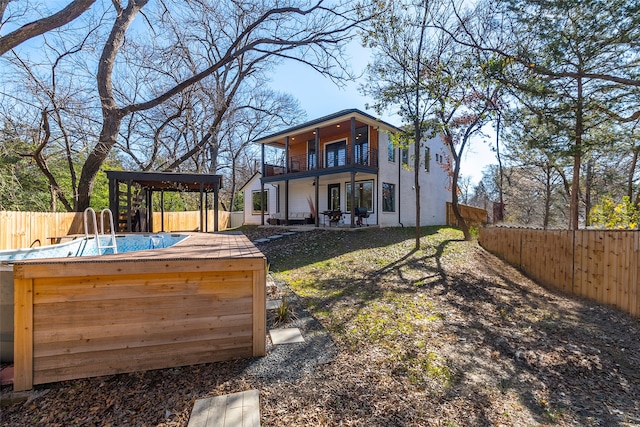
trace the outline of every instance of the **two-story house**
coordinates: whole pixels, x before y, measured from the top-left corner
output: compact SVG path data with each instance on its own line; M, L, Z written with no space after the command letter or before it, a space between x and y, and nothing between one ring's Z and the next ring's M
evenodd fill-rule
M262 168L243 188L245 192L245 224L289 224L304 223L319 226L341 226L354 227L361 224L385 226L415 226L415 185L412 153L413 147L402 149L392 144L390 136L401 129L356 109L342 111L292 127L255 141L261 145ZM445 224L446 202L450 200L450 177L443 167L446 157L446 149L440 138L436 137L423 143L420 176L421 198L421 225Z

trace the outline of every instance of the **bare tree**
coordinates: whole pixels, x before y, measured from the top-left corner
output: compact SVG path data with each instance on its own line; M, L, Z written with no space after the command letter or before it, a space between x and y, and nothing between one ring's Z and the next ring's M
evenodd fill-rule
M38 36L69 23L77 18L85 12L94 4L96 0L73 0L65 7L62 10L40 19L36 19L23 25L4 36L0 36L0 56L24 42L34 37ZM10 18L5 21L5 13L12 0L0 0L0 29L12 21ZM26 10L22 11L15 10L12 15L23 17L37 12L39 8L25 5ZM24 7L20 5L16 7Z
M307 5L295 5L283 7L272 7L268 1L254 4L236 1L218 2L199 1L193 3L203 9L194 11L211 17L211 22L217 22L219 26L209 29L222 37L229 24L239 26L238 36L231 40L221 37L224 43L205 49L218 49L220 60L182 79L177 84L165 89L155 88L155 94L145 101L120 105L114 91L114 69L127 32L135 18L149 0L130 0L126 6L114 1L117 13L111 32L103 48L97 75L98 92L101 100L103 123L98 142L90 152L82 168L78 190L78 201L77 210L81 210L88 206L95 177L107 156L116 143L123 118L130 114L156 107L249 53L263 59L275 57L299 60L326 74L336 77L340 76L338 52L349 39L353 30L360 22L350 16L354 11L350 6L336 5L326 6L323 0ZM178 10L182 6L165 1L161 5L167 13L173 6Z
M115 0L94 6L94 14L86 14L74 20L60 33L47 33L44 52L55 50L56 46L79 46L83 37L100 44L80 51L77 55L87 63L76 68L77 78L58 84L58 90L80 93L87 103L74 111L77 115L92 115L91 132L99 125L94 138L85 132L81 138L87 143L77 152L65 149L80 171L71 178L73 190L64 205L81 211L89 205L97 174L115 149L127 155L127 160L143 169L155 168L172 169L200 165L207 158L207 169L215 171L224 134L223 124L236 93L241 90L244 81L259 73L267 75L272 64L285 59L297 60L335 80L349 77L347 58L341 52L352 37L353 30L368 18L357 15L358 6L349 1L327 4L327 0L293 0L285 4L268 0L243 1L235 0L195 0L186 4L177 0L164 0L152 3L147 0ZM2 56L2 61L12 66L35 70L33 79L41 82L49 79L26 48ZM42 153L54 151L53 139L49 138L42 148ZM3 89L20 101L13 85ZM24 108L31 109L31 117L36 117L37 107L23 103ZM60 62L70 64L74 55L65 55ZM5 1L0 5L9 13L13 6ZM93 74L96 80L90 85L84 79ZM48 119L56 109L47 104ZM200 116L190 114L195 105ZM71 116L74 110L67 108L66 113ZM92 56L93 52L99 52L99 57ZM19 22L13 15L10 21Z

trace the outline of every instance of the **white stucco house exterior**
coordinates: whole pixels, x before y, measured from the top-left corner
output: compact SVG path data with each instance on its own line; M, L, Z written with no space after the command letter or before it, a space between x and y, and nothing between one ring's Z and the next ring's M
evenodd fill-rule
M255 141L261 145L262 155L261 169L243 186L245 205L245 224L305 224L319 226L338 226L355 227L360 225L397 226L415 226L415 192L413 162L414 146L404 149L393 146L389 136L400 129L359 110L350 108L276 133ZM446 223L446 203L450 201L450 177L444 167L448 151L439 136L423 142L419 177L421 196L421 225L441 225ZM265 204L260 201L261 193L265 198Z

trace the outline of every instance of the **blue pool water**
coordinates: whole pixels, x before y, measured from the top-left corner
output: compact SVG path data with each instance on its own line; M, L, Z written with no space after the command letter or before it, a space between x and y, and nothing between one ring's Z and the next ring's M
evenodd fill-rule
M34 248L13 250L6 250L0 251L0 262L7 261L15 261L33 259L58 258L103 255L113 254L113 249L109 248L102 248L99 254L94 236L88 239L80 238L72 241L54 245ZM157 234L142 234L120 235L116 235L116 242L118 253L122 253L143 250L164 248L172 246L188 237L186 234L155 233ZM101 236L99 238L102 246L110 245L110 236Z

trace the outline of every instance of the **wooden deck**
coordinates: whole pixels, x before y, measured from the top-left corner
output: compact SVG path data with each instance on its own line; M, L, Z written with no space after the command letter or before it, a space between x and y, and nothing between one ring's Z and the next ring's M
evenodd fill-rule
M14 391L31 389L33 385L70 379L187 365L244 357L265 355L266 323L265 306L266 258L244 235L196 233L178 244L169 248L91 257L23 261L14 265L15 312Z

